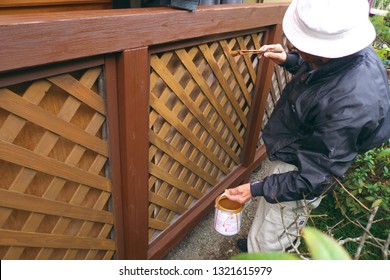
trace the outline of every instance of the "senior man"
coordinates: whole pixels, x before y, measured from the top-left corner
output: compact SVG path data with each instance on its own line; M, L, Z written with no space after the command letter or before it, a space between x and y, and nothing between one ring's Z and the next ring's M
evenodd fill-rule
M261 59L270 59L284 67L294 75L293 79L287 84L262 134L269 158L264 164L265 179L245 184L224 191L229 199L243 203L256 196L261 198L247 239L239 239L236 244L244 252L282 251L291 246L301 227L305 224L311 209L317 207L322 197L336 186L337 178L342 178L358 154L380 145L390 138L390 92L386 73L384 67L371 44L375 37L375 30L368 18L369 7L367 0L293 0L287 10L283 20L283 32L293 47L289 52L276 53L271 51L283 50L281 45L265 45L260 49L266 51Z

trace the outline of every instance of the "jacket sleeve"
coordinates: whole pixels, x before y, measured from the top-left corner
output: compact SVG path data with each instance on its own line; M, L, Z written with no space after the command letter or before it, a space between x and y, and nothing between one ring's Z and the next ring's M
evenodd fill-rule
M298 146L297 153L297 163L298 171L294 171L281 174L276 174L266 177L263 182L255 182L251 183L251 192L253 196L263 196L268 202L272 203L297 200L302 199L312 199L332 190L334 187L335 180L333 176L338 177L342 177L353 162L358 153L356 144L363 124L356 120L364 120L363 114L367 114L363 108L359 108L352 106L340 106L331 112L322 108L316 117L317 119L313 127L313 133L310 138L310 142Z
M335 180L333 176L342 177L352 163L358 152L349 149L347 145L343 145L339 150L337 149L327 154L321 154L315 151L308 149L300 149L297 154L299 165L298 170L280 174L274 174L267 177L261 182L251 182L251 190L252 196L262 196L270 203L274 203L286 201L290 201L304 199L311 199L325 194L334 189L335 185ZM319 138L318 144L327 146L332 143L327 143Z
M286 61L283 63L279 65L279 66L283 67L292 74L295 75L298 70L299 69L301 64L304 62L297 52L288 52L287 55Z

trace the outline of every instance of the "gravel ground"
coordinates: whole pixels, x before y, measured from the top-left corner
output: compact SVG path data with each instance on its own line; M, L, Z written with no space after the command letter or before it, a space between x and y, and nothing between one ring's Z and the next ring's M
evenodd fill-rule
M210 212L180 243L169 252L165 259L170 260L223 260L230 259L231 257L240 253L236 245L236 240L240 238L246 238L257 206L256 199L252 199L243 210L242 217L242 222L240 232L234 236L224 236L218 233L214 228L214 211Z
M257 207L258 198L254 198L247 202L242 214L242 222L240 232L234 236L224 236L218 233L214 228L214 210L207 215L183 240L166 255L165 259L170 260L226 260L240 253L236 245L236 240L242 238L247 238L248 233ZM262 170L260 169L252 174L251 180L259 180L263 178Z

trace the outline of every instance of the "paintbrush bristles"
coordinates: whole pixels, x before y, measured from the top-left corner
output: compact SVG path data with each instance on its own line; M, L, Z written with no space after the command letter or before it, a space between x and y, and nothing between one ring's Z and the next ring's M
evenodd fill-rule
M231 56L235 56L240 55L240 51L229 51L229 53Z

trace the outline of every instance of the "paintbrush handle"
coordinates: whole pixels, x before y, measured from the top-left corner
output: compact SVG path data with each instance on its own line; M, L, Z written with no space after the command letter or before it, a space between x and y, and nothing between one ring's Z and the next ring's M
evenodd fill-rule
M266 52L280 53L284 51L278 50L269 50L265 51L259 50L237 50L235 51L230 51L230 54L233 56L239 55L254 54L262 54Z

